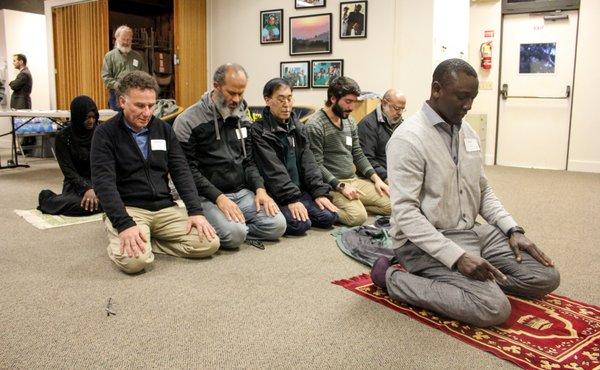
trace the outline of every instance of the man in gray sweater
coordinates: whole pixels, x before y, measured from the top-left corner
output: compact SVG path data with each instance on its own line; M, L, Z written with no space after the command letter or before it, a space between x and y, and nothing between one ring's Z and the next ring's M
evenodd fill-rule
M386 290L393 298L464 322L483 327L500 324L510 316L511 306L504 293L530 298L538 298L556 289L560 279L552 261L532 242L524 235L524 231L504 208L493 192L484 173L479 137L463 118L469 110L478 92L478 79L475 71L465 60L449 59L439 64L434 72L430 98L417 113L408 119L395 131L387 145L388 177L390 181L392 213L390 234L394 239L396 259L406 268L406 272L390 267L390 261L383 257L376 261L371 274L374 284ZM479 214L488 224L480 225L475 221Z

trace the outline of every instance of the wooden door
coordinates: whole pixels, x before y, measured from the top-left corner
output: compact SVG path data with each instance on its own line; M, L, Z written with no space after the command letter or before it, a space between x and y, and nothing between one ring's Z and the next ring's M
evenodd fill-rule
M206 0L174 0L174 36L175 52L178 62L175 66L175 89L176 101L178 105L186 108L198 101L207 88L207 64L206 51L207 47L206 34Z
M88 95L94 100L100 109L107 107L107 92L102 81L100 73L104 56L108 51L109 40L108 29L108 0L97 0L88 2L52 8L56 91L57 109L69 109L71 100L78 95Z

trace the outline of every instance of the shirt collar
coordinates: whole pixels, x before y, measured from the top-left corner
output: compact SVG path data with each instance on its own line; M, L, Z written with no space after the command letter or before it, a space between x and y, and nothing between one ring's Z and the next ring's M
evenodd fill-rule
M422 111L426 117L428 123L432 126L440 125L444 128L448 130L452 131L453 125L447 122L436 112L431 107L427 102L423 102ZM457 125L457 129L460 131L461 125Z
M123 121L125 125L132 134L136 135L140 135L144 134L148 132L148 126L147 126L136 132L127 121L125 118L126 117L123 117Z

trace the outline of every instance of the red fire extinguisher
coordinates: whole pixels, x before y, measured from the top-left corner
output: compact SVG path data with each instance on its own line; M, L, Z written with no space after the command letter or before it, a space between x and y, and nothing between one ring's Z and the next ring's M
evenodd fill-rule
M491 69L492 65L492 43L490 40L489 42L485 42L481 44L480 50L481 56L481 67L486 70L487 70Z

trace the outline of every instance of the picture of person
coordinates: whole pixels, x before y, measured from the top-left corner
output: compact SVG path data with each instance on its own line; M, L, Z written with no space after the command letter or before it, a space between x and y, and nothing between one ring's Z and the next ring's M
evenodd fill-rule
M343 60L312 60L312 80L311 84L313 88L328 87L330 82L334 78L339 77L343 75Z
M283 15L283 9L275 10L262 11L260 16L261 20L261 44L275 43L279 43L283 42L283 25L282 21Z
M280 77L289 83L294 89L303 88L309 88L309 61L300 61L298 62L281 62L281 68Z
M340 38L366 38L367 22L367 1L354 1L352 2L346 2L340 3Z

